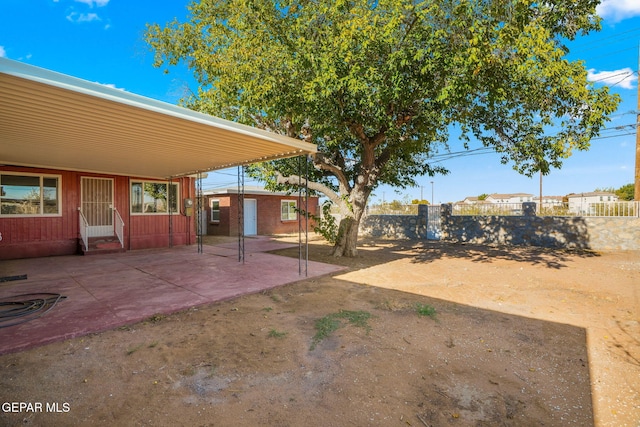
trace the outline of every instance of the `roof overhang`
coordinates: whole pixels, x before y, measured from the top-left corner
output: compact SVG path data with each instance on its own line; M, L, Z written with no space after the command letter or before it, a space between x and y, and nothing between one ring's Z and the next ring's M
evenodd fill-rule
M0 57L0 164L26 166L165 179L257 162L316 153L316 146L306 142L211 116L100 84L90 82Z

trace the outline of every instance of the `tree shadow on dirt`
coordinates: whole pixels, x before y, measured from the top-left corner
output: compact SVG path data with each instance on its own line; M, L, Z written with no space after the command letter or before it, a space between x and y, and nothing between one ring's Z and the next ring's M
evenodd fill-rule
M331 255L331 247L328 243L321 241L313 241L309 243L309 260L348 267L351 270L358 270L405 258L413 258L412 262L417 264L434 262L439 259L462 259L480 263L489 263L499 260L506 260L525 263L532 265L543 265L549 268L558 269L567 267L572 257L596 257L601 256L596 252L583 249L572 250L553 248L543 248L527 246L496 246L442 242L438 241L397 240L375 239L366 238L360 240L358 247L358 254L356 259L335 257ZM268 253L284 256L299 257L298 247L272 251Z
M357 270L366 268L396 260L413 256L414 247L421 242L406 240L360 239L358 246L358 254L355 258L341 257L336 257L332 255L332 245L323 240L316 239L309 242L308 248L309 248L308 256L310 261L319 262L347 267L350 270ZM298 246L289 248L281 249L266 252L271 254L296 258L300 255ZM303 249L303 259L304 257L304 247Z
M532 265L543 265L549 268L558 269L568 267L567 262L576 257L588 258L601 256L596 252L583 249L572 250L555 248L545 248L526 246L493 246L472 244L437 242L439 241L425 241L419 243L416 248L415 263L427 263L446 258L462 259L482 263L490 263L497 260L503 260L526 263Z
M379 253L373 252L370 261L371 265L379 264L396 259L409 257L413 258L413 263L429 263L441 259L461 259L481 263L489 263L499 260L503 260L526 263L532 265L542 265L550 268L557 269L568 267L568 263L574 257L588 258L600 256L597 252L585 249L544 248L531 246L499 246L463 243L455 243L424 240L420 241L400 240L363 240L359 246L359 255L371 248L380 248ZM366 254L362 257L368 258Z

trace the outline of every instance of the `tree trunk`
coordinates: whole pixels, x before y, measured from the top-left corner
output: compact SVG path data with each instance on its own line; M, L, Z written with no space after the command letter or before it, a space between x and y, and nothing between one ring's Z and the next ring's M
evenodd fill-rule
M345 217L340 221L337 240L333 250L333 256L338 257L344 256L347 257L353 257L357 256L357 245L359 221L352 217Z

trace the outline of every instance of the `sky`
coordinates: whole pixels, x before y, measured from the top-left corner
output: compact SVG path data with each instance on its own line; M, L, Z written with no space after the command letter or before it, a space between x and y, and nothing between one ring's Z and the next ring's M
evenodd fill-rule
M152 66L153 54L142 38L147 23L165 24L175 19L186 21L188 0L0 0L0 56L87 80L111 86L151 98L175 104L184 93L197 87L190 71L185 66L173 67L168 74ZM635 164L636 116L638 109L638 74L640 50L640 0L606 0L597 8L602 20L602 30L577 39L569 45L571 51L567 59L584 61L591 81L598 85L606 84L623 99L599 138L592 140L589 151L576 152L558 169L543 178L543 195L560 196L606 188L618 188L634 181ZM539 194L540 177L528 178L519 174L509 165L502 165L497 154L490 152L442 157L439 164L451 172L447 175L417 177L418 186L404 190L381 185L371 197L370 204L382 201L424 199L436 203L456 202L470 196L495 193L522 193ZM202 185L205 190L234 186L238 183L235 169L211 172ZM452 151L458 151L458 141L451 141ZM245 185L255 185L259 183L246 178Z

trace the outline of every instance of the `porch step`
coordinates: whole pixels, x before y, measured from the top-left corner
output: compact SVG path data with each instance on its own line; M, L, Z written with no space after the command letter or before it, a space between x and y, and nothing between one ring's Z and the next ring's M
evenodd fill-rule
M82 255L88 255L107 254L114 253L127 252L121 245L117 237L113 236L107 236L105 237L92 237L88 239L88 250L85 250L84 245L80 241L80 251Z

